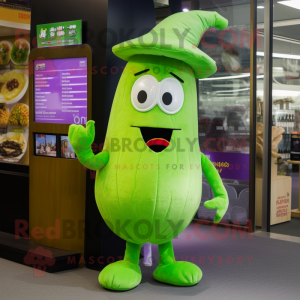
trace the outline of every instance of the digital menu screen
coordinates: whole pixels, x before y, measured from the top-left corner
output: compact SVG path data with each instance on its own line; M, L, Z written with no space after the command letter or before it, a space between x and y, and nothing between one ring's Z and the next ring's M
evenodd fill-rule
M81 58L52 59L44 60L38 60L34 61L34 102L35 122L38 123L76 124L86 124L87 120L87 57Z

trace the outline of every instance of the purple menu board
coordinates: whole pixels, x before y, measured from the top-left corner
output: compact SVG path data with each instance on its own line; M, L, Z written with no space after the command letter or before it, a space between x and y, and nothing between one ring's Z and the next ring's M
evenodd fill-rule
M40 123L80 124L84 125L87 121L87 58L68 58L66 59L36 60L34 63L34 81L35 85L34 89L35 93L35 122Z

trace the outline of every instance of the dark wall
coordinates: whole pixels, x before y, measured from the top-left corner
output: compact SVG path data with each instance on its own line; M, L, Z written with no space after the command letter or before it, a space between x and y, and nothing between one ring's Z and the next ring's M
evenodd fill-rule
M17 220L18 220L28 228L29 214L29 180L28 167L8 164L1 164L0 177L0 185L1 189L0 198L0 231L12 234L15 234L15 224ZM28 229L26 231L28 235Z
M31 3L31 0L6 0L5 3L11 4L15 4L25 6L30 7Z
M113 54L112 47L117 44L140 36L150 31L156 25L154 4L153 0L109 0L108 5L108 24L107 47L107 69L108 71L106 85L106 124L108 122L110 111L116 88L122 73L122 67L125 67L127 62L120 59ZM118 73L113 75L110 71L113 67L117 67ZM112 70L115 72L116 68Z
M182 12L182 1L180 0L170 0L169 2L171 13L172 14L180 12Z
M107 49L106 53L107 67L105 98L106 103L105 108L105 123L107 127L111 108L117 86L123 70L127 62L120 59L112 53L112 47L117 44L144 34L150 31L156 25L155 17L155 13L153 0L108 0L108 7L107 30ZM95 242L97 239L98 230L89 231L89 235L86 235L86 247L85 251L86 262L90 257L94 257L101 252L102 260L103 264L94 264L89 267L96 269L100 269L107 265L107 257L113 257L113 261L124 255L125 247L125 241L116 236L106 225L100 217L95 201L94 194L94 186L91 182L88 189L87 208L87 216L90 228L99 228L99 220L101 220L101 234L102 240L101 244ZM100 245L101 251L98 250Z

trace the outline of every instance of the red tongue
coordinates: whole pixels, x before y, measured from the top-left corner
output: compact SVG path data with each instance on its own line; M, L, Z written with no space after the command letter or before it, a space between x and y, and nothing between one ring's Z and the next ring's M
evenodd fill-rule
M161 138L154 138L156 139L152 139L147 142L147 146L149 147L155 145L161 145L167 147L168 147L170 143L166 140Z

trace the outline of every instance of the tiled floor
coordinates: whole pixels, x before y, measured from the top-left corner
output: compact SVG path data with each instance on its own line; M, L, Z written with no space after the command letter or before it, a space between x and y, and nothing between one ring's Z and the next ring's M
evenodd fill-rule
M97 281L98 272L84 268L70 271L52 274L46 273L44 277L35 277L32 268L1 259L0 260L0 300L30 300L34 299L49 300L55 299L64 300L68 299L73 300L81 299L96 300L106 299L113 300L157 300L174 300L181 299L212 300L216 299L229 300L246 300L261 299L266 300L299 299L300 258L300 245L296 243L241 232L227 228L219 228L192 223L178 238L173 240L175 254L179 260L193 261L203 270L203 277L198 285L191 287L177 287L163 284L154 280L152 275L157 263L158 255L157 246L153 245L153 255L154 263L152 267L141 266L143 277L141 284L133 290L125 292L115 292L103 289Z

